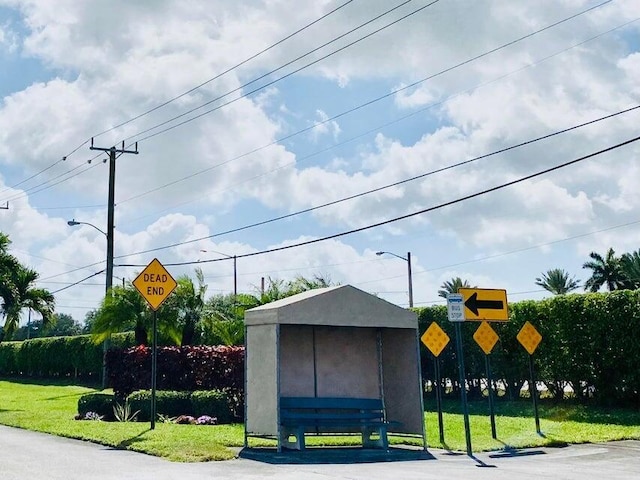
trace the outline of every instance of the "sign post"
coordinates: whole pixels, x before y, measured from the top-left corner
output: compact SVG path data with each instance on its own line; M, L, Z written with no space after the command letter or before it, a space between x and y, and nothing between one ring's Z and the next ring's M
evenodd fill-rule
M491 352L499 338L495 332L487 322L483 321L472 337L485 353L485 363L487 379L488 395L490 411L490 421L492 434L492 438L497 439L495 419L494 397L492 373L491 369L490 358Z
M535 419L536 431L539 435L542 435L540 424L537 401L537 389L533 361L533 355L543 337L540 334L530 322L526 321L524 325L517 335L517 339L527 351L529 355L530 385L530 390L533 401Z
M421 340L426 347L430 350L434 358L435 377L434 381L435 385L436 401L438 414L439 436L440 443L444 445L444 433L442 409L441 377L439 356L442 351L448 344L450 340L449 336L442 329L436 322L432 322L423 335L422 334Z
M450 292L447 296L447 305L449 321L453 322L455 326L456 340L456 348L459 366L459 374L461 394L461 400L463 412L467 455L471 457L472 451L471 438L469 416L466 389L466 377L464 364L462 338L461 324L465 319L463 311L463 295Z
M153 311L153 328L151 378L152 395L151 396L151 430L155 430L156 410L157 348L157 311L160 306L175 289L177 287L177 283L161 263L157 259L153 259L132 283L138 291L145 299Z

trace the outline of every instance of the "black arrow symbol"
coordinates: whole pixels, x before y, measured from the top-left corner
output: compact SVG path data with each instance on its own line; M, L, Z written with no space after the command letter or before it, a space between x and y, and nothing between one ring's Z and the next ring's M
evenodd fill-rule
M504 305L503 301L499 300L478 300L476 291L465 302L465 307L467 308L477 316L479 315L478 309L500 310L504 310Z

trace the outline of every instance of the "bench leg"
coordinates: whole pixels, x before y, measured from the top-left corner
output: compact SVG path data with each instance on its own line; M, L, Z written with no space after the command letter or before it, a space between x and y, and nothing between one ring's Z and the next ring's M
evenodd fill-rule
M304 450L305 446L304 427L281 427L279 445L280 450L283 448L297 450ZM291 437L295 437L295 441L291 441Z
M387 430L386 426L380 426L376 427L364 427L362 430L362 443L364 448L371 448L388 449L388 445ZM379 438L370 438L375 434Z

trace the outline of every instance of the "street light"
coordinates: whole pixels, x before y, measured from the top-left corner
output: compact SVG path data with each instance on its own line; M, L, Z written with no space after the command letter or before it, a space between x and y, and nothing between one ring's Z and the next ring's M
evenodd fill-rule
M107 233L102 230L96 226L92 224L87 222L75 221L75 219L70 220L66 222L69 226L86 225L90 226L97 230L104 235L107 236Z
M234 305L237 300L237 255L229 255L218 251L201 249L200 252L205 253L215 253L223 256L227 258L233 259L233 267L234 287Z
M105 298L108 294L112 287L113 275L114 250L113 239L113 231L114 229L112 215L109 215L108 222L108 232L105 232L93 224L86 222L80 222L73 219L67 222L68 226L88 225L105 235L107 242L106 275L105 288ZM103 343L103 354L102 377L102 389L107 388L106 367L106 356L109 346L109 339L106 339Z
M378 256L385 254L388 254L407 262L408 272L408 282L409 304L409 308L413 308L413 293L412 280L411 257L411 253L407 251L407 256L406 258L391 252L383 251L379 251L375 253Z

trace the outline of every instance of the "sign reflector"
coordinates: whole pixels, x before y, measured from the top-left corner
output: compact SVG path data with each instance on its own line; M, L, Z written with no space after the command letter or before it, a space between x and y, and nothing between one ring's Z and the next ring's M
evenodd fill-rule
M474 334L473 337L476 342L487 355L489 355L500 337L497 334L489 324L485 321L483 321L478 328Z

